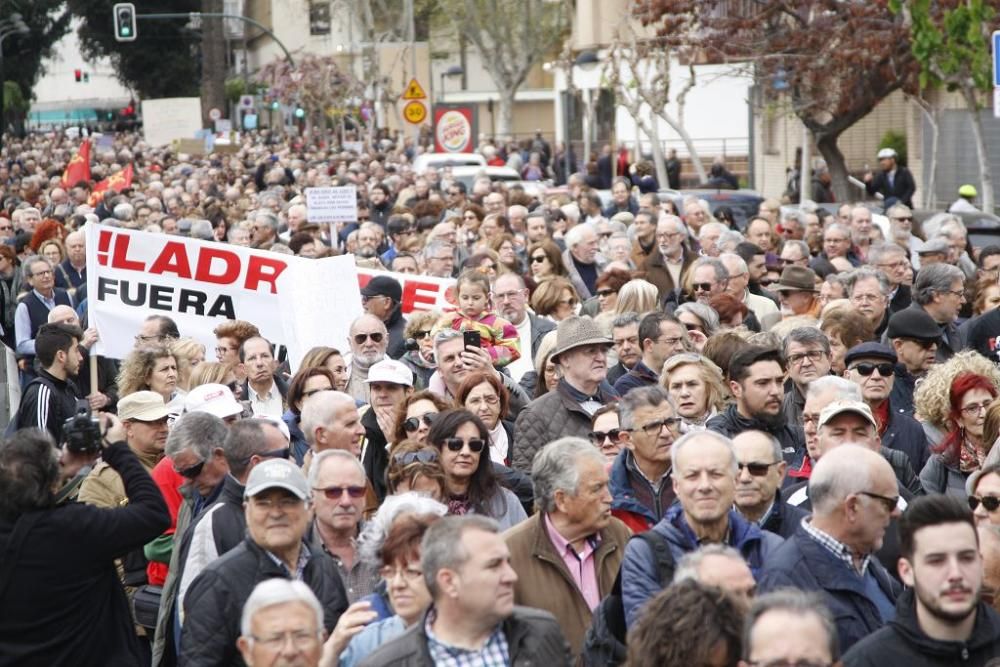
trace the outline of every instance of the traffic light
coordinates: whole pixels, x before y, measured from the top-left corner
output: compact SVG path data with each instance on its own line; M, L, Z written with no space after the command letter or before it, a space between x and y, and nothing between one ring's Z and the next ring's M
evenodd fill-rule
M301 107L297 107L294 112L295 117L299 119L301 119L305 117L305 110Z
M76 82L81 82L82 78L82 70L80 69L75 69L74 72L74 77Z
M133 3L119 3L114 5L113 10L115 39L120 42L133 41L137 38L137 28L135 7Z
M276 100L272 102L271 106L272 110L278 110L280 107L280 102Z

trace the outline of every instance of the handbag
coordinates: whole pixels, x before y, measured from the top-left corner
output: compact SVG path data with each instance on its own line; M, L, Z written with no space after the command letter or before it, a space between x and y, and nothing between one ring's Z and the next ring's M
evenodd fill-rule
M137 624L151 631L150 634L155 631L163 587L145 584L136 589L132 598L133 616Z

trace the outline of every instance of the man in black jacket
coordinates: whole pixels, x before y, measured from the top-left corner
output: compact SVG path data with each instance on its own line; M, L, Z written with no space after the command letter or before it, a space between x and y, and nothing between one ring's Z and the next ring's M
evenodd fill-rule
M884 199L884 205L886 210L897 203L901 203L913 209L912 198L917 186L910 171L906 168L897 164L898 154L893 148L882 148L877 155L881 171L874 176L870 171L864 175L865 187L869 195L882 194Z
M953 496L935 495L915 499L899 521L902 556L898 565L899 574L908 588L898 600L895 619L854 646L844 657L845 667L863 667L880 665L947 666L960 664L984 665L1000 653L1000 615L980 599L983 582L983 565L972 511Z
M732 439L738 467L734 505L743 516L763 529L788 539L797 529L800 522L808 513L801 509L788 504L782 499L780 490L787 468L787 463L783 460L780 442L770 434L760 431L745 431Z
M434 523L423 536L421 547L421 568L433 601L424 620L413 625L402 635L384 645L360 664L365 667L413 667L445 663L459 649L470 664L486 664L488 658L503 654L506 664L535 664L556 667L569 666L569 648L555 618L545 611L514 606L514 584L518 578L510 563L510 553L495 521L485 517L468 515L445 517Z
M361 290L362 303L366 312L380 319L385 325L389 337L386 355L393 359L397 359L405 353L405 337L404 333L406 324L401 312L402 288L397 280L388 276L374 276Z
M284 459L275 459L260 464L252 470L245 489L247 530L248 534L243 543L207 567L192 583L185 596L183 605L180 664L190 667L244 665L235 643L240 634L240 614L245 602L260 581L276 577L303 580L316 595L324 608L324 627L330 633L347 605L347 599L342 582L330 560L311 552L303 540L309 523L309 489L304 475L294 464Z
M124 430L119 423L107 431L106 439L115 443L102 448L101 459L121 475L129 504L109 510L78 503L55 506L52 488L57 485L60 471L55 448L49 438L34 430L21 430L0 447L0 551L5 554L0 574L0 643L0 664L132 667L142 663L127 599L113 562L116 556L142 547L170 525L170 517L158 488L124 441ZM73 453L63 450L62 461L68 463Z
M49 432L57 442L62 443L62 432L64 421L75 413L78 397L72 380L78 373L82 358L79 348L84 333L77 327L64 324L45 324L39 330L35 342L35 352L42 367L37 376L25 388L16 414L10 428L14 430L34 427Z

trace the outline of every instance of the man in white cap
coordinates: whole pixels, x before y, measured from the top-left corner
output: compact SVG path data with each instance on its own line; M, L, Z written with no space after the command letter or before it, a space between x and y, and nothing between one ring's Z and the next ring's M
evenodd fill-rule
M864 176L867 193L871 195L881 194L884 199L884 205L886 209L897 203L901 203L913 209L912 197L917 187L910 171L905 167L897 164L898 154L893 148L883 148L878 151L877 157L881 171L874 176L870 170Z
M365 437L363 442L361 459L367 474L372 483L380 503L386 494L385 474L388 464L387 445L393 437L393 433L396 421L396 410L402 400L413 391L413 372L402 362L387 358L374 364L369 370L368 376L365 382L368 386L371 401L368 409L363 412L361 422L365 429Z
M235 398L231 390L226 385L215 383L210 383L194 387L184 398L184 412L206 412L222 419L228 426L238 421L243 412L243 407Z
M588 437L591 426L591 416L603 405L619 397L607 380L607 351L613 344L596 322L588 317L573 316L560 321L557 330L556 346L550 358L561 369L561 378L556 389L529 403L517 417L515 428L515 446L511 466L526 473L530 473L535 453L548 443L564 436Z
M240 635L239 611L259 582L276 577L303 581L318 598L324 612L324 629L330 633L348 604L343 584L331 560L312 553L303 540L310 521L309 488L305 476L295 464L285 459L272 459L259 464L251 471L245 488L247 535L244 541L223 558L214 561L193 581L184 598L182 621L180 663L194 667L238 664L237 639Z

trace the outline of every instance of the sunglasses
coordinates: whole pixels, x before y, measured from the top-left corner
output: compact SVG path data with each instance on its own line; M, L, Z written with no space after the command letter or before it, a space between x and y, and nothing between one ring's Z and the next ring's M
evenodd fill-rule
M186 479L194 479L198 477L204 468L206 462L204 459L199 462L187 468L181 469L177 469L175 466L175 472Z
M763 477L767 475L770 468L782 462L780 461L776 461L771 463L754 462L746 463L738 463L738 474L742 473L743 469L745 469L754 477Z
M410 433L417 431L420 425L421 419L427 427L431 426L437 414L438 413L426 413L418 417L413 417L406 419L403 423L404 430Z
M531 259L532 263L542 263L546 261L548 256L544 255L539 255L541 256L532 256Z
M878 371L879 375L884 378L892 376L894 369L893 363L885 363L875 364L866 362L862 362L852 367L851 370L855 370L861 375L866 377L872 375L874 371Z
M362 486L347 486L345 487L332 486L323 488L314 488L313 491L322 492L327 499L334 500L341 498L345 491L351 498L356 499L364 497L366 493L366 487Z
M478 438L471 439L467 442L457 437L444 439L444 444L451 452L460 452L466 444L472 453L477 453L481 452L485 446L485 440Z
M980 503L981 503L987 512L993 512L1000 508L1000 497L990 496L977 497L973 496L968 496L968 502L971 510L975 511Z
M431 330L426 330L422 331L418 331L414 333L413 338L418 340L428 338L431 334Z
M609 297L617 293L616 291L612 290L599 290L596 295L600 298L604 298Z
M692 287L695 291L710 292L714 283L706 282L700 283L693 283Z
M381 343L384 337L384 334L380 332L374 333L365 333L355 334L353 338L356 344L359 345L363 344L369 338L375 343Z
M606 432L598 431L591 431L588 435L593 444L599 446L605 442L605 440L609 439L613 442L617 442L619 439L622 432L621 429L612 429Z
M430 450L423 450L419 451L394 455L393 459L396 464L400 466L405 466L417 463L429 464L438 460L437 452Z

